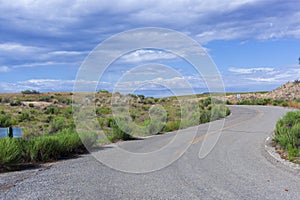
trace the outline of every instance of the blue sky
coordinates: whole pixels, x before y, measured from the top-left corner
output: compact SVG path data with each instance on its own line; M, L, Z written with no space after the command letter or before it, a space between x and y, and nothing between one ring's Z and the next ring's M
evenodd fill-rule
M226 91L250 91L271 90L288 81L293 81L300 78L300 67L298 59L300 55L300 2L296 0L292 1L266 0L211 0L195 1L191 0L173 1L125 1L106 0L98 1L71 0L57 1L8 1L0 0L0 92L17 92L27 89L35 89L41 91L72 91L77 72L83 61L86 57L99 43L115 34L135 28L152 27L158 27L172 29L185 34L195 40L206 49L217 66L222 76ZM159 77L151 77L159 84L169 83L175 88L185 89L181 83L181 79L188 79L195 88L203 88L203 80L181 60L167 52L156 50L147 49L129 53L121 58L107 71L100 84L105 89L113 90L117 78L127 71L129 66L133 66L151 61L171 66L179 72L182 76L167 77L168 71L158 72L160 68L154 67ZM140 90L146 82L140 81ZM154 86L148 87L147 89L158 89ZM126 84L131 84L129 79Z

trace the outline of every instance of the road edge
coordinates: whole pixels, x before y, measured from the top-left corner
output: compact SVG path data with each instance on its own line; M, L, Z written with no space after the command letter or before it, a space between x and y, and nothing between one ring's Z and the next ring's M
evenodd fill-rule
M265 140L264 144L264 148L267 153L268 157L269 156L278 163L278 162L287 167L290 169L295 170L300 172L300 165L289 161L282 158L281 157L276 151L274 146L272 144L273 134L275 133L272 133L272 135L267 137Z

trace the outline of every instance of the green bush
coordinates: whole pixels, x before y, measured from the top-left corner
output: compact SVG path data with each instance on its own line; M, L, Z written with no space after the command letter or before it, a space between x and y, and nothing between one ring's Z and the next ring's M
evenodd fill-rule
M2 167L7 164L12 164L20 162L22 153L22 147L20 144L19 139L11 138L1 138L0 141L0 167Z
M97 137L96 133L86 132L80 137L75 133L73 129L66 129L54 135L46 135L32 138L25 140L13 138L8 138L0 139L0 166L18 163L29 163L44 162L58 159L62 157L71 155L78 152L82 152L85 148L84 144L89 146L87 147L92 147L96 143Z
M86 146L84 147L90 148L96 144L97 140L98 137L96 132L86 131L85 132L81 132L80 134L81 144L83 144ZM72 138L75 139L77 138Z
M38 151L35 144L35 139L27 139L22 141L22 158L23 162L27 163L30 162L37 162L38 152Z
M52 118L50 122L49 129L49 134L52 134L62 130L66 128L69 128L69 126L66 122L65 118L61 117L56 117L58 118Z
M254 102L251 100L239 100L241 101L237 102L237 105L254 105Z
M72 104L73 100L69 98L65 97L57 97L58 102L61 103L68 105Z
M276 126L275 133L274 141L286 150L288 151L289 155L289 159L291 160L296 156L300 156L300 111L296 111L292 112L289 112L277 122Z
M120 140L127 140L132 138L131 135L130 135L121 129L118 125L117 120L119 120L119 123L122 121L119 119L117 119L109 118L108 120L109 126L108 124L109 129L104 129L104 133L105 133L107 138L109 141L114 142ZM121 120L123 121L124 124L124 120ZM121 127L124 128L124 126Z
M168 132L172 131L177 130L180 128L180 121L168 121L164 127L163 130L164 132Z
M41 96L39 99L39 101L51 102L51 96Z
M200 120L199 118L200 123L205 123L210 121L211 113L209 110L200 110Z
M59 139L58 137L53 135L54 136L45 136L35 137L34 140L34 145L33 147L37 154L37 161L47 161L57 159L60 157L62 150L63 152L62 147L60 144Z
M66 129L62 131L55 135L58 138L60 147L60 155L63 156L67 156L73 153L75 153L79 150L85 149L84 148L84 147L81 140L79 136L74 130L70 129Z
M6 98L2 101L5 103L10 103L10 99L8 98Z
M50 114L57 115L59 112L59 108L55 106L51 106L46 109L45 114Z
M14 123L10 116L5 114L0 114L0 127L8 127L13 125Z
M20 92L23 94L39 94L39 92L35 90L25 90Z
M10 105L13 106L18 106L22 105L21 101L17 99L18 100L14 100L10 101Z
M104 116L112 113L111 109L106 107L97 107L96 110L96 114L102 116Z
M27 112L22 112L21 115L18 116L18 120L19 122L30 121L31 119L31 115Z

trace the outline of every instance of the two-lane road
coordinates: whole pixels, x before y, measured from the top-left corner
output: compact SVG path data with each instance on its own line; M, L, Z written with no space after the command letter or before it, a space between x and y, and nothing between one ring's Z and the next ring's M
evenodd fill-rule
M89 154L78 158L55 163L46 168L22 172L16 172L5 174L0 174L0 199L273 199L300 199L300 172L288 168L270 157L264 149L265 139L272 134L276 122L288 109L277 107L247 106L231 106L231 115L226 118L222 133L217 143L211 152L204 159L199 159L198 154L205 134L213 135L214 131L206 133L208 124L200 125L196 138L192 141L189 149L185 152L174 150L174 154L183 154L181 158L163 169L149 173L135 174L120 172L105 166ZM160 148L174 137L174 133L163 134L142 140L124 142L117 144L124 149L133 152L148 152ZM106 155L113 156L112 159L119 157L113 154L115 146L103 149L100 155ZM5 187L5 181L14 183ZM165 159L163 153L160 159ZM188 142L183 139L182 143Z

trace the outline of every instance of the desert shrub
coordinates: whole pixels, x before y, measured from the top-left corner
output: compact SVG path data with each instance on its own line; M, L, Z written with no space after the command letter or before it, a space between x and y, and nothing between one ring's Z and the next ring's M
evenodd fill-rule
M35 107L34 106L34 104L33 103L29 103L28 107L29 106L31 108Z
M206 107L211 104L211 98L209 97L207 98L206 98L203 100L201 102L204 107Z
M300 156L300 127L300 111L296 111L292 112L288 112L284 117L279 120L278 121L276 125L274 141L278 143L283 148L288 151L290 158L292 158L295 156Z
M22 140L21 145L22 143L22 161L26 163L31 162L37 162L38 152L36 144L35 146L35 141L32 137L31 139Z
M85 145L85 147L89 148L93 147L96 143L98 138L98 136L96 132L89 131L85 131L80 133L80 138L82 143L80 143Z
M11 106L18 106L22 105L21 101L17 99L18 100L11 100L10 103Z
M111 109L106 107L97 107L96 110L96 114L99 115L104 116L102 115L107 115L112 113Z
M11 138L1 138L0 141L0 167L2 168L4 165L16 163L20 162L22 153L22 148L20 144L19 139Z
M257 99L254 103L254 104L259 105L267 105L271 103L273 101L269 98L265 98L263 99Z
M200 113L200 120L199 118L200 123L205 123L210 121L211 113L209 110L201 110Z
M200 121L199 116L199 114L194 111L192 111L188 113L183 115L183 117L181 121L180 128L185 128L193 126L198 125Z
M95 134L89 133L84 134L81 138L73 129L65 129L61 131L54 135L46 135L32 138L25 140L23 140L22 145L22 157L25 162L38 162L42 161L43 162L51 160L55 160L59 158L73 154L78 152L82 152L85 148L83 144L84 143L90 147L92 147L96 142L97 138Z
M71 98L63 97L57 97L57 101L60 103L62 103L68 105L72 104L72 102L73 102Z
M80 150L84 149L83 143L82 143L81 139L78 134L71 129L66 129L55 135L57 136L59 140L59 144L61 147L61 151L60 155L63 156L67 156L73 153L75 153L79 151ZM95 142L91 144L92 145L96 144L95 143Z
M180 128L180 121L168 121L164 127L163 130L164 132L168 132L172 131L177 130Z
M108 124L109 129L104 129L104 133L105 133L108 140L114 142L120 140L126 140L131 139L131 135L128 134L126 130L126 132L121 129L118 125L118 123L121 123L121 120L119 119L109 118L108 120L109 126ZM117 124L116 120L120 120L119 121ZM123 120L122 120L124 125L125 121ZM126 126L122 126L123 129Z
M30 121L31 119L31 115L27 112L22 112L21 115L18 116L18 120L19 122Z
M150 119L145 120L143 124L143 134L148 135L156 134L162 132L165 126L165 125L164 121L162 121L156 118L157 119L148 120Z
M228 105L232 105L234 103L230 102L232 101L226 100L226 104Z
M51 102L51 96L41 96L39 99L39 101Z
M97 118L99 124L102 129L105 127L109 127L110 123L109 118L103 118L99 117L101 118Z
M33 148L36 153L36 157L37 161L47 161L57 159L59 158L62 151L62 146L60 146L59 139L58 137L53 135L54 136L44 136L36 137L32 140L34 140L34 144Z
M143 95L137 95L141 100L145 99L145 96Z
M4 98L3 102L6 103L10 103L10 99L8 98Z
M102 89L97 92L99 93L108 93L110 92L106 90L102 90Z
M51 106L46 109L45 114L50 114L57 115L59 112L59 108L55 106Z
M254 105L254 102L250 100L239 100L241 101L237 102L237 105Z
M23 94L38 94L41 93L35 90L25 90L20 92Z
M66 122L65 118L61 117L56 117L58 118L52 118L51 122L50 120L49 129L49 134L52 134L57 132L66 128L69 128L69 124L67 123Z
M228 107L224 105L220 104L222 105L214 105L211 110L211 120L215 120L220 119L224 117L225 117L230 114L230 111Z
M4 114L0 114L0 127L8 127L13 125L14 124L13 120L12 120L10 115Z
M71 116L73 113L73 108L71 106L67 107L65 110L64 108L64 113L67 115Z

